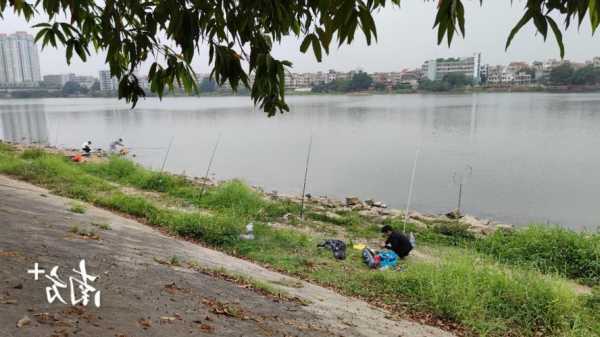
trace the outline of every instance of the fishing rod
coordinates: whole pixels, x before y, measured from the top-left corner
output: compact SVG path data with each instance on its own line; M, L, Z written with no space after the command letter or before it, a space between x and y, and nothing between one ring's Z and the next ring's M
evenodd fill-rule
M127 147L128 149L135 150L164 150L167 148L163 147Z
M174 136L172 136L169 143L161 168L160 173L162 173L163 172L169 155L174 138Z
M204 194L208 180L208 176L213 163L214 159L221 137L221 133L219 133L218 136L217 140L214 145L213 149L205 175L203 185L201 192L201 196Z
M463 186L466 182L467 178L469 178L472 174L473 169L470 165L466 165L465 168L464 172L461 173L455 172L453 176L453 182L457 185L459 186L458 192L457 209L457 214L460 215L461 213L461 207L463 190Z
M305 193L307 181L308 171L311 154L312 148L313 137L312 132L310 136L308 151L307 154L305 170L303 186L302 193L301 205L300 216L301 220L304 220L304 213Z
M421 149L422 143L417 149L415 155L410 182L409 186L409 190L407 203L404 220L404 225L403 232L406 233L406 228L409 216L409 211L410 205L412 198L413 190L414 186L414 182L416 174L417 165Z

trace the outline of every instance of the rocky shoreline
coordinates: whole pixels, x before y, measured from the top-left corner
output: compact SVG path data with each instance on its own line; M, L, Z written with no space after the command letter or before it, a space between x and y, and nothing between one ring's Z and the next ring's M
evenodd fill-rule
M457 209L445 214L436 214L422 213L412 210L408 211L408 218L403 210L389 208L384 202L371 199L363 200L351 195L342 200L327 196L314 196L307 194L304 200L306 205L310 207L310 211L320 213L332 220L341 219L343 213L355 212L362 217L374 223L382 223L387 220L396 219L406 220L417 228L425 230L437 223L454 223L463 226L467 231L476 236L485 236L493 233L498 230L505 230L509 231L514 229L514 225L500 223L487 219L481 219L471 215L461 214ZM47 145L25 144L10 142L2 142L15 147L19 152L28 149L41 149L50 153L72 156L80 152L76 149L60 148ZM276 191L267 192L262 186L250 186L270 200L283 200L299 204L303 201L300 195L283 194ZM187 179L200 186L215 186L223 183L223 181L202 177L195 177L182 174L168 173ZM93 161L104 160L109 156L105 151L97 150L88 160Z
M406 219L408 223L413 224L416 228L425 229L436 223L448 223L452 222L457 223L465 227L467 231L476 236L485 236L493 233L498 230L505 230L509 231L514 229L514 225L508 224L498 223L488 219L481 219L474 216L461 214L457 209L445 214L434 214L422 213L412 210L408 212L407 218L404 210L389 208L384 202L371 199L361 200L357 197L353 196L346 197L343 201L338 199L326 196L314 196L307 194L305 199L305 203L310 206L313 211L323 213L327 218L334 219L341 218L340 213L345 213L353 211L359 215L370 220L375 223L382 223L387 220L396 218L399 219ZM254 185L253 188L264 194L267 197L273 200L285 200L296 203L302 203L302 197L288 194L281 194L276 191L266 192L260 187Z

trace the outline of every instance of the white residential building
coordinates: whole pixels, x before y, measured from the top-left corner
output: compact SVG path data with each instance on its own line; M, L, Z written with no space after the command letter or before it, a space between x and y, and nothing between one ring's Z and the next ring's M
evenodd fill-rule
M513 84L518 85L527 85L531 84L532 80L532 78L531 74L524 72L519 72L515 74L513 78Z
M32 35L25 32L17 32L10 35L0 34L0 86L7 87L18 87L37 86L41 79L39 59L38 51Z
M422 66L422 70L426 77L431 81L442 80L445 75L453 73L463 73L468 78L472 79L477 84L481 78L480 70L481 72L481 53L476 53L473 57L451 58L446 59L440 58L426 61Z

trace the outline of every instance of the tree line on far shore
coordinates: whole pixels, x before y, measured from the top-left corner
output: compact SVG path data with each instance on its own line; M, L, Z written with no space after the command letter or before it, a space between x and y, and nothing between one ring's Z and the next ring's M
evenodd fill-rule
M387 91L398 92L414 92L418 91L437 92L459 91L474 85L473 80L462 73L453 73L445 75L441 80L432 81L426 78L420 79L416 88L407 83L396 84L388 87L383 83L374 81L370 75L362 71L354 73L350 79L339 79L326 83L320 83L312 85L311 92L316 93L345 93L370 91L383 92ZM552 86L600 86L600 68L589 65L577 68L570 63L566 62L550 70L549 74L537 83ZM117 95L113 92L100 91L100 82L96 82L89 88L73 81L69 81L60 89L51 90L42 86L37 90L29 90L15 91L11 93L12 97L17 98L62 97L84 96L99 97L108 97ZM219 86L216 81L204 77L199 84L200 94L224 94L231 93L231 91ZM535 71L531 68L525 68L518 71L528 73L535 77ZM238 88L237 95L247 95L249 91L245 88ZM183 90L177 91L171 95L186 95ZM486 83L484 79L482 85Z

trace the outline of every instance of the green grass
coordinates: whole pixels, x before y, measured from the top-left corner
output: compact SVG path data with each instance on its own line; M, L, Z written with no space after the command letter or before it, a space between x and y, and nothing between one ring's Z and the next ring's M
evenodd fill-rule
M240 181L233 181L209 188L202 195L200 187L181 177L152 172L123 159L114 158L102 163L74 164L57 155L33 152L20 154L0 143L0 172L47 187L56 193L137 217L148 224L165 228L178 235L197 239L231 254L241 256L310 281L335 288L344 293L418 312L430 313L440 318L460 323L478 335L491 337L514 336L598 337L600 330L598 312L599 295L597 290L590 296L576 296L563 277L597 283L598 235L575 233L563 230L534 227L511 234L499 233L484 240L474 239L464 228L448 223L430 223L427 228L418 228L409 223L408 230L416 233L418 242L437 254L431 262L412 258L403 263L405 272L370 271L362 262L360 252L349 248L347 260L334 261L330 251L315 247L324 236L304 234L291 228L273 228L266 223L287 213L298 214L298 205L289 202L269 201ZM373 238L379 235L379 226L351 211L331 218L309 210L309 218L343 228L354 238ZM177 210L142 196L122 193L116 183L162 194L211 212ZM255 240L238 240L249 220L255 223ZM387 220L395 228L402 228L401 220ZM71 229L80 233L79 227Z
M111 224L106 223L92 222L91 225L95 227L97 227L102 230L110 230L113 228L109 225Z
M531 226L512 232L500 231L479 241L476 246L478 250L492 256L501 262L517 265L526 265L547 273L558 273L566 277L580 281L590 285L600 285L600 234L584 233L579 233L557 227L539 226Z
M79 203L72 203L70 208L69 209L70 212L74 213L83 214L86 212L86 208L83 204Z

